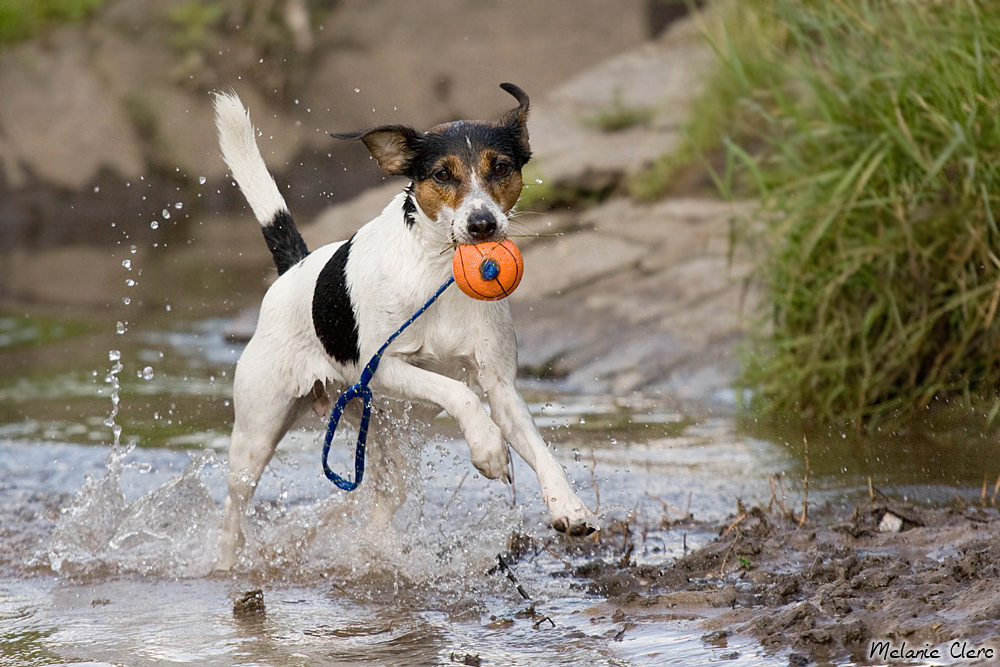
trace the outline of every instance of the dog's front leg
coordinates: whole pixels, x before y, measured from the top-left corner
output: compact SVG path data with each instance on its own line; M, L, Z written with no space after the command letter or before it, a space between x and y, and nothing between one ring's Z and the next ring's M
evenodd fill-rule
M478 396L464 383L436 373L416 367L400 359L390 357L383 358L373 380L377 390L399 399L429 403L439 406L458 421L470 448L472 462L479 471L488 478L509 481L509 456L501 430L483 408Z
M502 373L488 365L481 365L480 383L487 395L492 410L492 418L500 427L506 439L516 451L535 472L540 483L543 499L550 511L552 525L556 530L577 536L591 533L598 528L596 517L584 504L573 489L563 468L546 445L534 422L528 406L515 388L513 369L508 373Z

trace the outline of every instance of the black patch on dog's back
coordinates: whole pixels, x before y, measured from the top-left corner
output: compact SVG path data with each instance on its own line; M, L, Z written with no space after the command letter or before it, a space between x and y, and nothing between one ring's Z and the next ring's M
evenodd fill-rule
M296 227L289 211L281 210L275 214L270 223L262 227L263 235L280 275L308 255L308 249L302 237Z
M312 306L312 314L315 332L327 353L340 363L357 362L360 357L358 342L358 327L346 282L346 267L353 238L338 248L319 274L315 288Z

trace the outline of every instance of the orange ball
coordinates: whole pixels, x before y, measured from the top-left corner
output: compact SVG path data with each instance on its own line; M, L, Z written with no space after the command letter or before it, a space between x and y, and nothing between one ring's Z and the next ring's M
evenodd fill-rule
M509 239L497 242L486 242L477 244L459 245L453 257L453 274L460 289L469 296L481 300L499 300L507 297L516 289L523 275L523 261L517 246Z

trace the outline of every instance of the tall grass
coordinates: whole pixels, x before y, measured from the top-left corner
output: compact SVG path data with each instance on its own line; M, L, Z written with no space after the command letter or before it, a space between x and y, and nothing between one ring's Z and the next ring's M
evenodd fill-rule
M797 414L824 422L906 421L942 397L977 404L989 421L1000 411L1000 235L995 215L1000 209L1000 12L992 2L971 0L773 0L751 3L760 21L778 24L767 47L740 51L725 39L716 42L730 89L744 90L734 109L738 136L722 136L730 169L716 176L723 190L732 188L738 171L760 196L767 225L765 240L768 251L759 273L766 286L768 332L760 337L742 379L755 390L755 404L767 415Z
M107 0L0 0L0 44L26 40L42 29L61 22L78 22L84 20Z

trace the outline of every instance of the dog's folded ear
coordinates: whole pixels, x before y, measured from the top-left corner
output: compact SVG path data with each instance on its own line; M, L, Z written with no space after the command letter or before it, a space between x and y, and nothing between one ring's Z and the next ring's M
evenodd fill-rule
M409 126L395 125L387 125L351 133L330 133L335 138L345 140L361 140L366 146L381 168L389 175L407 175L409 171L421 134Z
M527 162L531 154L530 150L529 137L526 123L529 109L529 99L526 93L516 85L509 83L503 83L499 86L518 100L519 106L507 112L500 120L500 124L508 128L517 136L523 155L523 162Z

